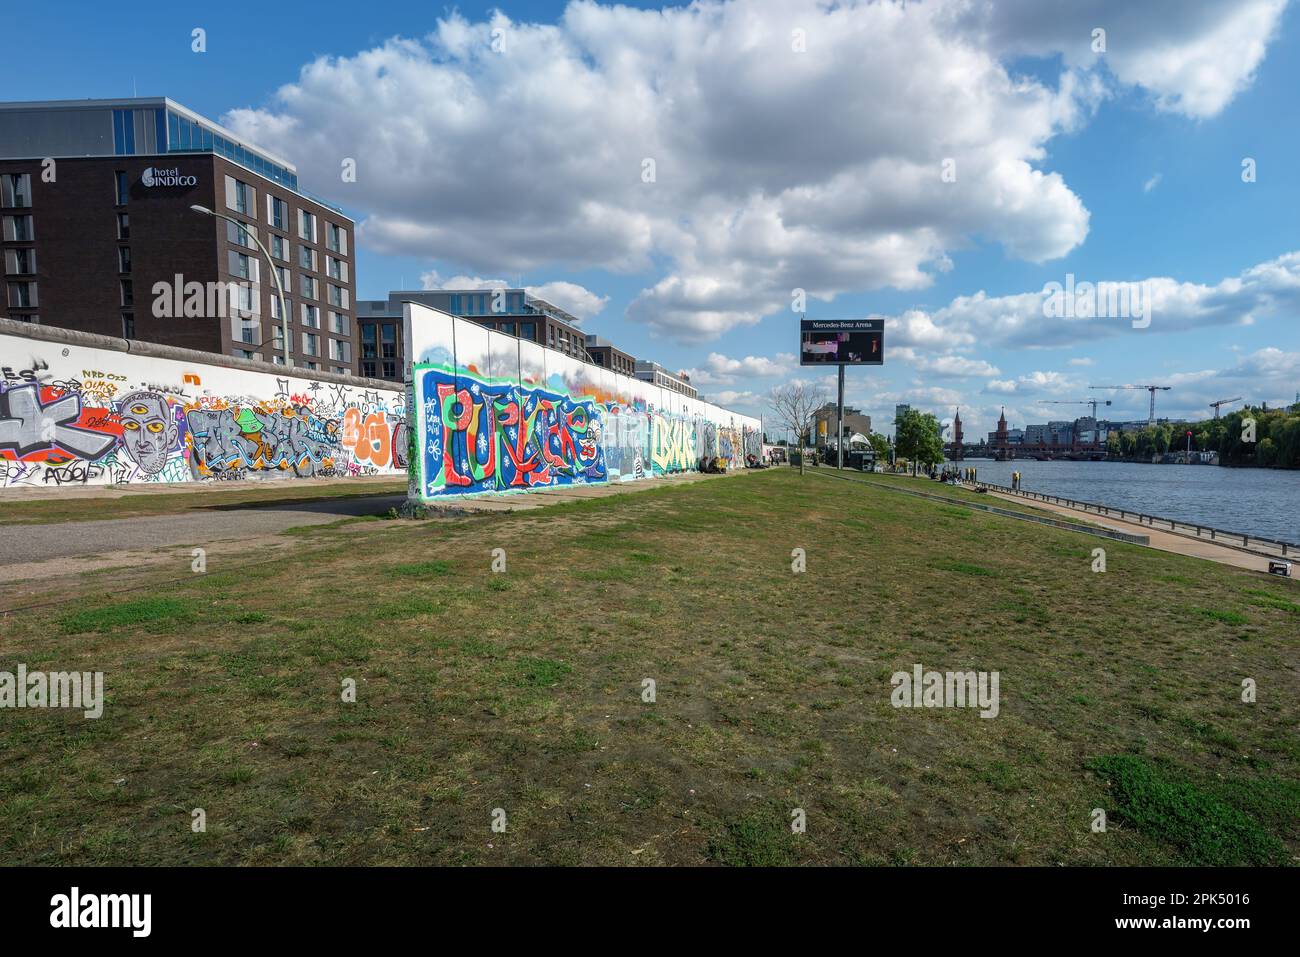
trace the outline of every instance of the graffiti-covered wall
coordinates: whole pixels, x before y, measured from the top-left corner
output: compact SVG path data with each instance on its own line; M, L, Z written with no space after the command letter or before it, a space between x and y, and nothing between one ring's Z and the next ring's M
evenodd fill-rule
M409 442L405 430L405 392L367 380L278 374L265 364L234 361L219 365L207 354L0 321L0 489L92 484L133 484L308 477L347 477L404 473Z
M526 491L533 488L642 479L683 471L737 468L761 458L761 422L676 393L418 304L405 304L405 323L413 430L410 497L425 501L445 494Z

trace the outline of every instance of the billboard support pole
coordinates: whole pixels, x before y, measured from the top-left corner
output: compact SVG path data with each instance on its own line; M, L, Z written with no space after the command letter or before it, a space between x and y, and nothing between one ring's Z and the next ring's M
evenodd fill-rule
M837 424L837 469L843 470L843 432L844 398L845 364L840 363L838 367L838 401Z

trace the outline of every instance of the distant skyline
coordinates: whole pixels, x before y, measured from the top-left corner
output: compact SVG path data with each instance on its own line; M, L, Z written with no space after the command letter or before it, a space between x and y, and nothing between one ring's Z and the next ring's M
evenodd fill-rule
M846 399L887 432L898 402L949 418L958 405L969 438L992 431L1002 405L1014 425L1075 417L1088 409L1046 402L1112 398L1109 419L1145 419L1146 392L1090 393L1088 385L1153 382L1174 387L1157 398L1159 416L1207 418L1210 402L1232 396L1282 406L1300 391L1300 178L1294 94L1300 87L1300 25L1288 0L1100 0L1087 4L1022 0L820 4L804 0L705 1L689 6L509 3L431 7L425 3L269 5L233 1L212 12L150 6L147 18L89 2L40 4L24 11L24 63L51 63L52 69L7 68L6 100L167 95L297 164L303 189L336 202L358 220L358 297L383 299L391 288L506 284L532 287L629 353L689 372L710 399L751 414L766 413L764 394L787 377L816 378L834 394L834 373L798 369L798 289L810 318L886 317L886 365L848 371ZM1151 322L1045 315L1042 289L1069 281L1145 283ZM192 51L194 29L205 30L206 53ZM343 161L355 160L356 182L343 181Z

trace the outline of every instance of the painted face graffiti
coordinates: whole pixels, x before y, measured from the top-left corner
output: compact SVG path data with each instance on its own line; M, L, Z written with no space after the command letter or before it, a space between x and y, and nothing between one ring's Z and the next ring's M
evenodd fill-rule
M166 398L156 393L148 392L135 392L124 397L119 404L123 446L128 456L138 464L145 475L155 475L163 469L172 450L176 447L180 430Z

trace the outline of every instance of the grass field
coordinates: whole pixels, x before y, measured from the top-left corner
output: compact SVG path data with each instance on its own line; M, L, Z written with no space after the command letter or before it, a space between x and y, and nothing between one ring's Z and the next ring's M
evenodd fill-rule
M0 501L0 526L42 524L111 519L182 513L187 510L266 503L282 504L382 494L405 494L408 485L403 477L387 481L358 482L341 480L315 485L288 484L291 480L245 483L229 488L148 492L129 491L117 496L78 496Z
M0 669L105 671L108 700L101 720L54 710L0 710L0 857L13 864L1289 864L1300 856L1300 589L1244 571L784 469L524 511L447 520L350 522L301 532L292 560L255 565L151 569L126 593L91 575L65 603L4 618ZM890 703L892 672L925 669L999 671L1000 715L988 720L972 709L895 709ZM1091 572L1091 549L1105 545L1108 571ZM807 573L791 572L792 549L806 550ZM1241 702L1244 678L1257 682L1258 703ZM806 811L807 833L790 832L794 808ZM1107 831L1090 830L1094 807L1107 811ZM205 810L207 832L192 832L192 809ZM356 703L341 701L343 680L356 680ZM491 572L494 548L505 549L506 572ZM641 700L645 678L657 682L655 703ZM506 812L506 832L490 829L496 808Z

